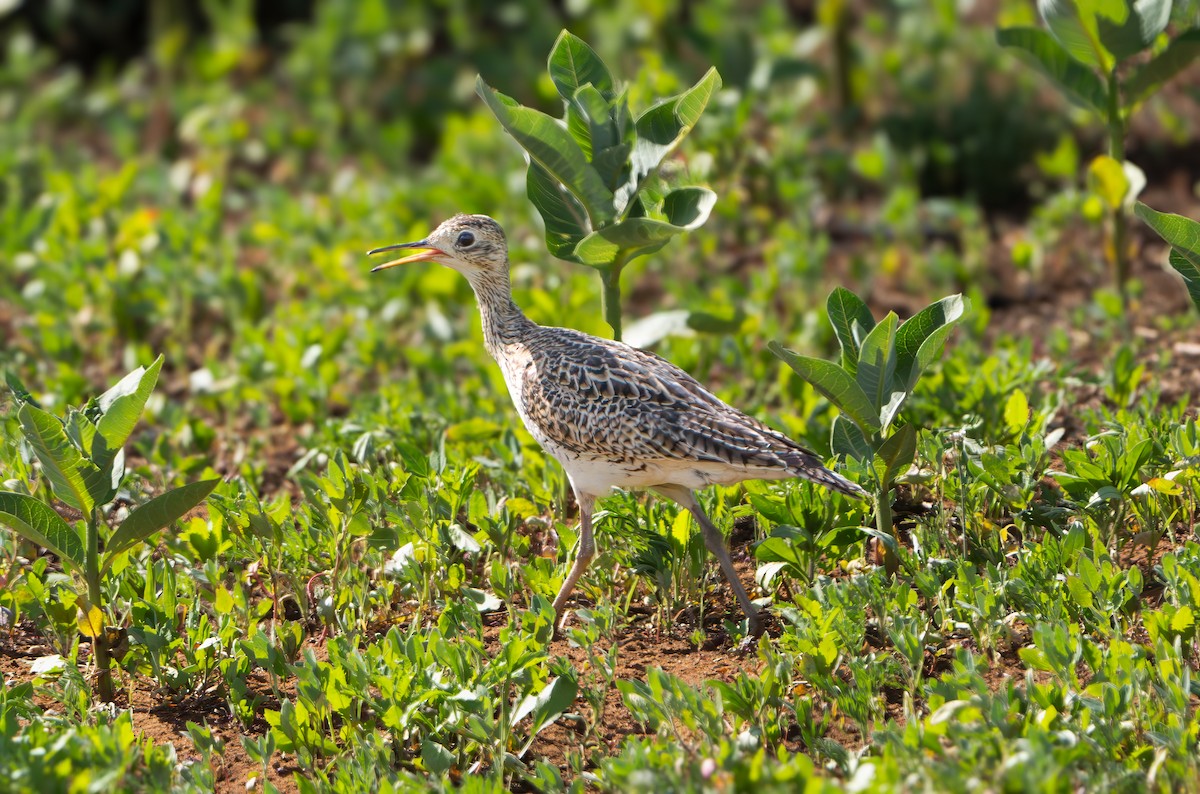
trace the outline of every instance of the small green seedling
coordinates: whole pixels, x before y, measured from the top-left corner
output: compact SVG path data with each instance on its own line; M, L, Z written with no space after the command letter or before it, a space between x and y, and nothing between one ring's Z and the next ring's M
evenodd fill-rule
M1129 273L1128 213L1146 180L1140 170L1125 160L1125 139L1128 121L1136 109L1200 55L1200 28L1189 28L1167 43L1164 32L1171 16L1172 0L1038 0L1038 8L1050 31L1029 27L1004 28L997 32L997 42L1020 52L1026 61L1047 76L1066 97L1097 114L1107 124L1109 141L1108 153L1095 158L1088 171L1093 188L1107 206L1110 216L1109 255L1117 288L1125 295ZM1131 59L1149 50L1154 53L1136 66L1128 66Z
M916 455L917 429L913 424L894 426L900 410L924 370L939 356L950 333L970 304L961 294L948 297L926 307L902 324L893 311L877 324L865 302L849 290L838 287L828 297L827 311L842 350L841 365L797 354L772 341L768 347L841 411L832 426L831 447L836 454L846 455L868 466L874 475L873 494L876 505L876 536L885 547L885 566L893 573L898 569L891 510L891 491L898 476L906 471Z
M1172 267L1183 277L1189 296L1196 307L1200 310L1200 222L1175 214L1159 212L1138 201L1135 210L1136 214L1170 245L1169 261Z
M624 266L636 257L660 250L672 237L703 225L715 204L717 195L707 188L679 185L678 177L659 174L664 160L693 128L722 82L715 69L710 69L689 91L657 102L635 118L630 111L627 90L619 88L607 66L584 41L564 30L555 42L548 60L549 75L564 103L565 115L562 121L520 104L488 86L480 75L476 90L508 133L524 148L528 156L527 195L544 220L547 248L555 257L595 268L602 278L605 317L618 340L621 336L620 276Z
M120 633L105 626L103 578L118 558L201 503L221 480L213 479L196 482L167 492L135 508L106 540L101 553L100 528L105 524L101 508L114 500L126 473L123 445L131 434L156 383L163 360L161 356L148 368L139 367L102 395L89 401L83 409L70 408L64 420L42 409L21 383L10 374L7 380L19 406L17 413L23 435L36 457L57 499L83 514L83 535L48 504L26 494L0 491L0 522L24 539L55 554L67 570L84 578L88 596L79 598L79 628L93 641L93 654L98 670L96 692L105 702L112 700L111 650Z

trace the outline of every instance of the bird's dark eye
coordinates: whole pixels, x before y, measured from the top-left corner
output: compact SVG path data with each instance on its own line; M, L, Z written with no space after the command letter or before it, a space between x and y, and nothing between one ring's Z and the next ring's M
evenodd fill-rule
M457 246L460 248L468 248L474 245L476 240L475 235L469 231L462 231L457 238Z

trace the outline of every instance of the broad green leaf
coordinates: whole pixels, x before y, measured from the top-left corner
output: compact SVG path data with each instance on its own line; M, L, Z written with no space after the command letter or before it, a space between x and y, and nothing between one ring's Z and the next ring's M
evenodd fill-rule
M9 492L0 492L0 523L7 526L22 537L40 547L49 550L61 559L82 569L85 559L85 552L82 541L76 531L48 505L27 495Z
M148 501L133 510L109 540L105 553L103 569L107 570L117 555L143 541L156 532L170 525L203 501L221 481L219 477L185 485L167 492Z
M40 408L40 405L33 397L16 374L10 371L6 371L5 376L6 383L18 404L28 403Z
M1068 575L1067 580L1067 587L1073 601L1078 605L1084 608L1093 608L1094 602L1092 594L1080 577L1075 575Z
M93 458L93 444L97 435L97 428L84 413L72 407L68 409L67 417L63 422L64 429L68 437L74 446L82 452L85 457L92 458L102 469L104 465ZM101 438L99 451L102 455L106 454L103 437Z
M869 398L851 375L831 362L800 355L783 347L779 342L773 341L767 344L770 350L857 424L866 434L873 434L880 429L878 416Z
M578 684L573 675L555 677L536 697L533 712L533 733L539 733L572 706L578 693Z
M542 217L545 228L545 237L548 249L553 256L569 261L578 262L574 252L577 245L587 234L589 226L586 210L576 197L569 192L540 165L531 161L527 173L527 196Z
M941 356L945 344L954 328L954 324L948 324L936 329L923 341L918 349L909 378L907 388L910 393L922 373L936 360Z
M1102 584L1102 580L1099 569L1096 565L1088 556L1084 555L1079 558L1076 565L1076 572L1080 577L1089 590L1094 591L1099 589Z
M1086 65L1106 72L1112 68L1114 56L1102 43L1099 29L1098 16L1102 15L1120 23L1128 19L1128 9L1124 0L1049 0L1038 0L1039 11L1055 39L1074 59Z
M162 354L147 368L140 367L127 375L113 387L99 397L97 401L102 414L97 424L97 429L106 442L111 455L123 446L139 420L149 397L155 387L164 360Z
M664 197L661 210L671 225L682 230L692 230L704 224L716 202L717 196L711 189L700 187L683 187L671 191Z
M1126 14L1123 18L1118 14L1096 16L1101 44L1120 62L1138 54L1151 47L1159 35L1165 30L1170 19L1172 0L1105 0L1116 5L1125 6ZM1087 4L1085 0L1075 0L1081 4Z
M1130 189L1130 185L1121 163L1108 155L1099 155L1091 163L1088 170L1089 180L1092 191L1101 197L1111 210L1116 210L1121 208Z
M1007 399L1003 414L1005 424L1010 434L1018 435L1023 432L1030 419L1030 410L1028 400L1024 392L1020 389L1015 389Z
M1123 100L1126 108L1131 107L1149 98L1160 88L1188 66L1200 55L1200 28L1191 28L1173 39L1164 50L1136 69L1125 83L1123 89Z
M886 490L894 481L896 476L909 468L916 455L917 434L915 427L910 424L901 428L888 437L880 446L872 464L881 487Z
M620 251L629 259L658 250L674 236L698 227L706 221L716 201L716 194L706 188L688 187L674 190L663 199L663 212L669 220L659 220L645 217L628 219L605 227L587 236L577 245L575 252L580 261L591 266L604 266L613 262Z
M94 507L105 502L111 488L110 478L83 455L71 442L61 421L52 415L29 404L24 404L18 412L24 436L33 449L58 498L85 514L90 514Z
M838 455L844 455L861 462L866 462L872 460L875 454L870 442L856 423L843 414L839 414L833 421L831 431L831 450Z
M962 318L969 306L969 302L959 293L942 299L926 307L900 325L896 333L897 378L906 391L911 391L923 371L939 353L954 324ZM926 349L925 345L936 337L940 338ZM923 348L927 352L922 355Z
M1168 23L1171 11L1171 0L1056 0L1039 0L1039 10L1054 35L1071 55L1081 62L1107 73L1111 70L1115 62L1120 62L1149 48Z
M876 324L870 310L863 300L852 292L842 287L836 287L830 294L827 300L827 313L841 347L843 368L853 375L856 371L861 342Z
M622 211L637 192L644 178L655 171L666 156L675 148L697 123L712 96L721 87L721 78L713 67L688 91L660 102L643 112L636 120L637 139L632 154L632 169L628 183L617 190L616 195L617 206Z
M421 741L421 760L426 770L438 777L446 775L453 767L456 760L454 754L428 736Z
M665 246L675 232L668 233L669 224L644 218L636 218L606 227L585 237L575 248L575 255L580 263L602 269L611 266L624 247L628 260L655 252ZM610 236L621 241L616 243Z
M589 155L615 146L621 142L616 123L610 116L610 109L608 103L596 88L590 85L581 86L572 101L572 105L588 127Z
M579 142L592 166L608 189L615 191L629 180L630 158L636 138L635 125L629 110L627 92L622 92L609 104L591 85L581 87L574 100L567 104L567 124L572 136Z
M1196 267L1200 269L1200 222L1180 215L1156 211L1139 201L1135 206L1135 213L1186 260Z
M555 41L548 59L548 70L552 81L563 100L570 102L582 86L590 84L609 102L615 95L615 83L610 71L591 47L581 39L564 29Z
M564 119L567 131L579 146L585 157L590 161L593 157L591 136L592 130L584 113L572 104L567 104Z
M1106 114L1106 88L1095 73L1074 58L1048 33L1037 28L1016 27L997 30L997 41L1000 45L1014 48L1028 62L1048 77L1070 98L1102 115Z
M1200 310L1200 268L1176 249L1172 249L1169 253L1169 263L1183 278L1189 296L1196 307Z
M875 407L877 416L884 405L891 402L897 360L895 347L898 318L894 312L890 313L874 327L863 341L860 349L856 375L857 382ZM881 427L886 427L886 422L881 421Z
M514 100L491 88L479 77L476 84L477 92L489 107L505 129L525 150L529 157L574 195L586 210L593 226L598 227L605 225L614 217L613 195L603 183L596 171L591 167L579 145L564 127L556 120L539 111L521 106Z

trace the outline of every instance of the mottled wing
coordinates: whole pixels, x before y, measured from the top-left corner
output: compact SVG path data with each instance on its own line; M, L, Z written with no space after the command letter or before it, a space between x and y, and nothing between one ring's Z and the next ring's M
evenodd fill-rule
M756 470L786 471L792 475L813 479L848 493L855 487L825 469L813 453L791 439L722 402L687 373L659 356L611 341L561 329L542 329L545 334L529 341L533 372L524 381L523 401L531 418L556 445L580 454L597 454L620 462L657 461L699 461L725 465L751 474Z

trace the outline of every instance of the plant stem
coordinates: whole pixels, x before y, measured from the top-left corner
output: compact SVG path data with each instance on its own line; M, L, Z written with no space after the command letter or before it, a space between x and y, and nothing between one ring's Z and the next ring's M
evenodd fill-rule
M1127 283L1129 276L1129 267L1127 247L1127 220L1124 207L1117 207L1112 212L1112 238L1114 279L1122 301L1123 308L1128 309ZM1124 167L1125 159L1125 122L1121 115L1119 86L1115 65L1108 75L1108 113L1109 155Z
M91 607L102 611L103 603L100 583L99 546L99 520L94 508L87 519L86 542L86 577L88 590L89 612ZM111 668L108 640L105 627L91 625L90 629L95 633L92 639L94 660L98 669L97 693L103 702L111 702L113 698Z
M607 269L600 271L603 286L602 299L604 313L606 322L613 328L613 339L620 341L622 334L622 311L620 291L620 275L628 259L624 251L620 251L613 262Z
M895 537L890 493L891 489L891 483L880 483L880 488L876 495L876 528L880 533ZM899 558L885 543L883 547L884 567L888 574L896 574L899 569Z

